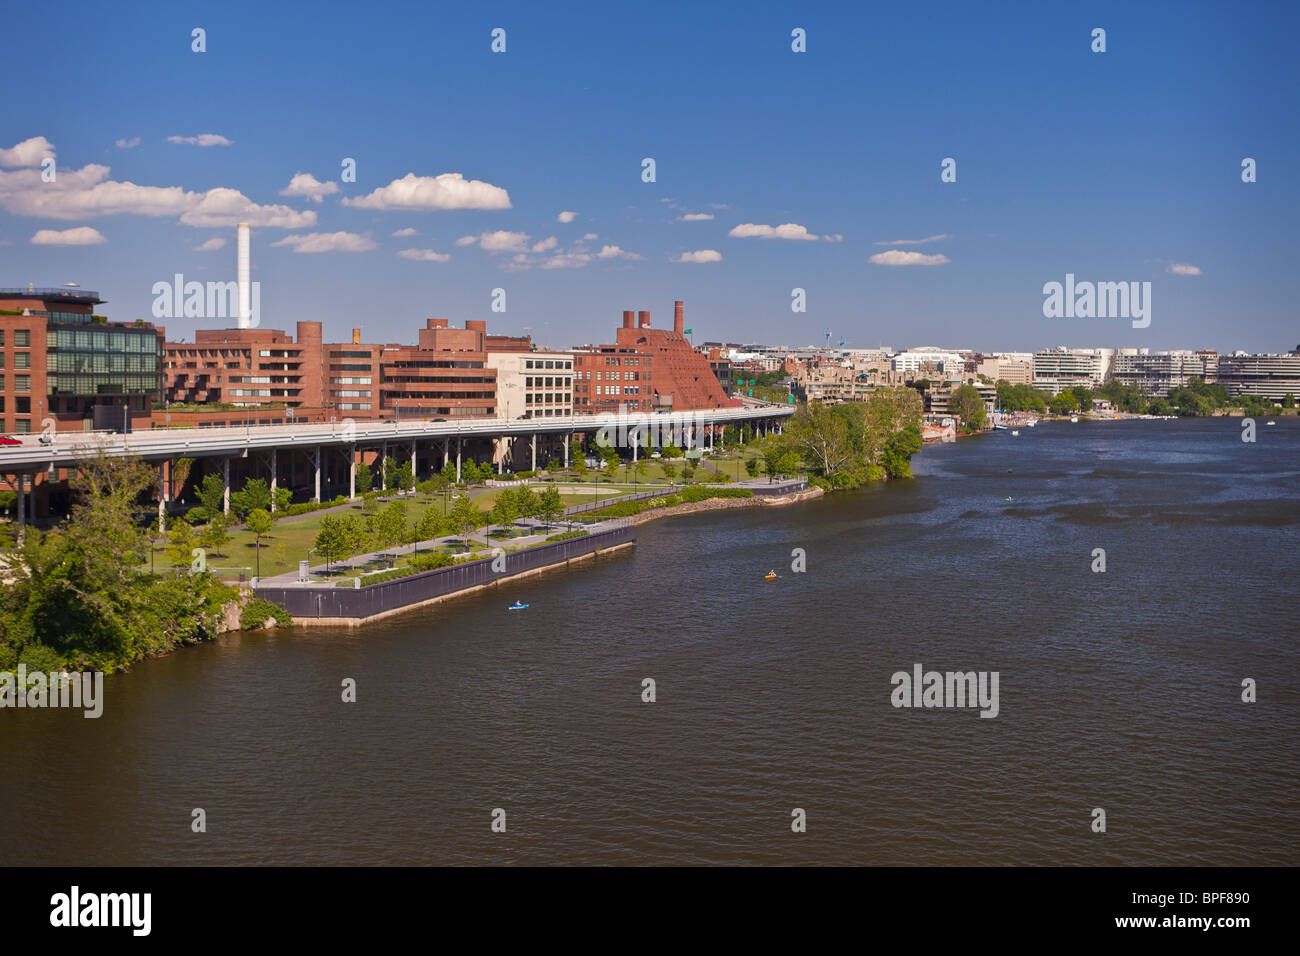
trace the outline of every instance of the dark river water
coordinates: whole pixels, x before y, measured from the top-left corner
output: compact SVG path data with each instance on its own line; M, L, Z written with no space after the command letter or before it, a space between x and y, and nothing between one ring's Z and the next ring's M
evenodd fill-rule
M228 636L107 678L101 719L66 711L0 710L0 832L7 864L804 864L1300 864L1300 684L1296 592L1300 574L1300 420L1286 417L1245 445L1237 420L1055 424L927 448L914 461L917 478L790 507L713 513L643 525L635 548L358 629L310 629ZM938 671L998 671L999 710L893 707L891 675L919 664ZM340 701L342 679L357 680L357 703ZM207 833L191 833L191 810L206 810ZM1256 680L1258 703L1241 702L1243 678ZM805 549L807 572L791 572L793 548ZM806 811L807 832L791 832L793 808ZM506 833L491 832L493 808L506 811ZM1093 808L1106 810L1106 833L1092 832ZM642 702L643 678L656 681L656 702ZM1106 572L1091 571L1095 548L1105 549Z

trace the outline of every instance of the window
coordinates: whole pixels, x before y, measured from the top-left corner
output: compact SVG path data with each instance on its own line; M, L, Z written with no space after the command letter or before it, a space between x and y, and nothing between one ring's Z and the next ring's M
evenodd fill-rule
M5 335L4 330L0 330L0 347L3 347L5 343Z
M30 347L30 330L24 329L16 329L14 337L14 345L17 347Z
M31 352L17 352L15 355L15 368L28 369L31 367Z
M16 419L14 425L15 425L14 430L17 433L30 433L31 429L31 424L30 419Z
M30 375L17 375L15 378L15 391L22 392L30 392L31 388L30 381Z
M16 397L15 408L15 412L22 414L31 414L31 398L28 396Z

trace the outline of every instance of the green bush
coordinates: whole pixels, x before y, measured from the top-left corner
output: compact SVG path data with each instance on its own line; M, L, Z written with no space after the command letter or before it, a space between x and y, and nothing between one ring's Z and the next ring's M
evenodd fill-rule
M551 542L567 540L582 537L588 535L588 531L584 529L580 529L552 535L546 538L546 542Z
M290 625L292 620L290 614L281 606L273 602L258 598L254 598L242 609L240 621L241 628L249 630L263 627L268 619L274 618L277 627Z

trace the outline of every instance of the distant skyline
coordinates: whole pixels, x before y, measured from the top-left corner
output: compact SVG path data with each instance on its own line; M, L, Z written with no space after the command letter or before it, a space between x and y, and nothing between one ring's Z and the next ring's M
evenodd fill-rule
M427 317L487 320L490 332L522 334L555 348L611 340L622 309L650 310L655 327L670 327L673 299L683 299L695 340L801 345L894 346L1026 351L1057 346L1284 352L1300 344L1293 292L1297 250L1297 74L1292 47L1300 20L1295 4L1098 4L1067 10L1029 3L891 8L681 4L560 10L517 3L477 8L328 4L303 10L236 2L195 10L144 2L121 11L89 4L12 8L5 23L30 54L12 51L0 113L0 287L79 285L102 293L110 320L150 319L155 282L233 280L236 221L252 222L254 277L261 285L261 326L292 331L297 320L323 320L327 339L410 342ZM1151 282L1151 326L1135 330L1125 319L1045 319L1043 285L1070 275L1096 282ZM234 322L163 318L173 340ZM807 312L791 312L793 289L805 290ZM955 159L956 182L940 181L944 159ZM1255 160L1257 182L1241 181L1245 157ZM1105 29L1106 52L1092 53L1094 28ZM791 51L794 29L806 30L806 52ZM505 53L492 53L493 29L505 30ZM491 311L496 288L506 290L506 312ZM654 159L656 182L642 181L644 158ZM356 182L341 180L345 159L355 160ZM42 180L42 162L54 157L55 181ZM193 29L202 28L206 52L193 52Z

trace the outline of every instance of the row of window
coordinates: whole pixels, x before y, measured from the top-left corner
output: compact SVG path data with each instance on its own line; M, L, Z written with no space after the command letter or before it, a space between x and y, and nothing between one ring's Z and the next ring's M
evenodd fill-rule
M31 332L27 329L18 329L14 331L14 340L13 345L16 347L30 347L31 341ZM5 330L0 329L0 347L5 346Z
M578 371L577 376L578 380L589 379L612 381L640 381L640 373L631 371L613 372L588 371L584 374L582 371Z
M14 378L14 391L21 392L29 392L31 389L31 375L16 375ZM0 391L4 391L6 383L4 374L0 374Z
M46 369L50 372L153 372L157 362L153 356L132 354L60 352L48 352L46 358ZM15 367L24 368L28 366L19 362Z
M525 382L525 388L537 388L568 387L572 379L564 377L526 377Z
M156 375L109 374L73 374L51 373L48 377L49 389L50 393L85 395L112 393L117 394L124 393L133 394L160 391L160 384ZM16 376L16 390L30 390L30 385L25 389L20 381L28 376Z
M535 369L571 369L573 366L572 360L525 360L525 368L530 370Z
M350 385L368 385L372 384L372 378L367 376L365 377L335 377L330 379L331 384Z
M571 401L571 397L569 393L525 393L526 404L540 404L545 403L552 404L557 403L567 404Z
M31 352L18 352L14 354L14 367L22 369L31 367ZM0 351L0 368L5 368L5 357L6 353Z
M128 352L152 354L163 354L162 341L153 333L115 331L56 329L53 333L50 347L58 350L73 349L81 351L112 352Z
M637 356L626 356L622 357L612 356L606 356L604 363L607 366L638 366L642 365L642 358ZM649 367L651 360L649 357L644 358L644 365Z

